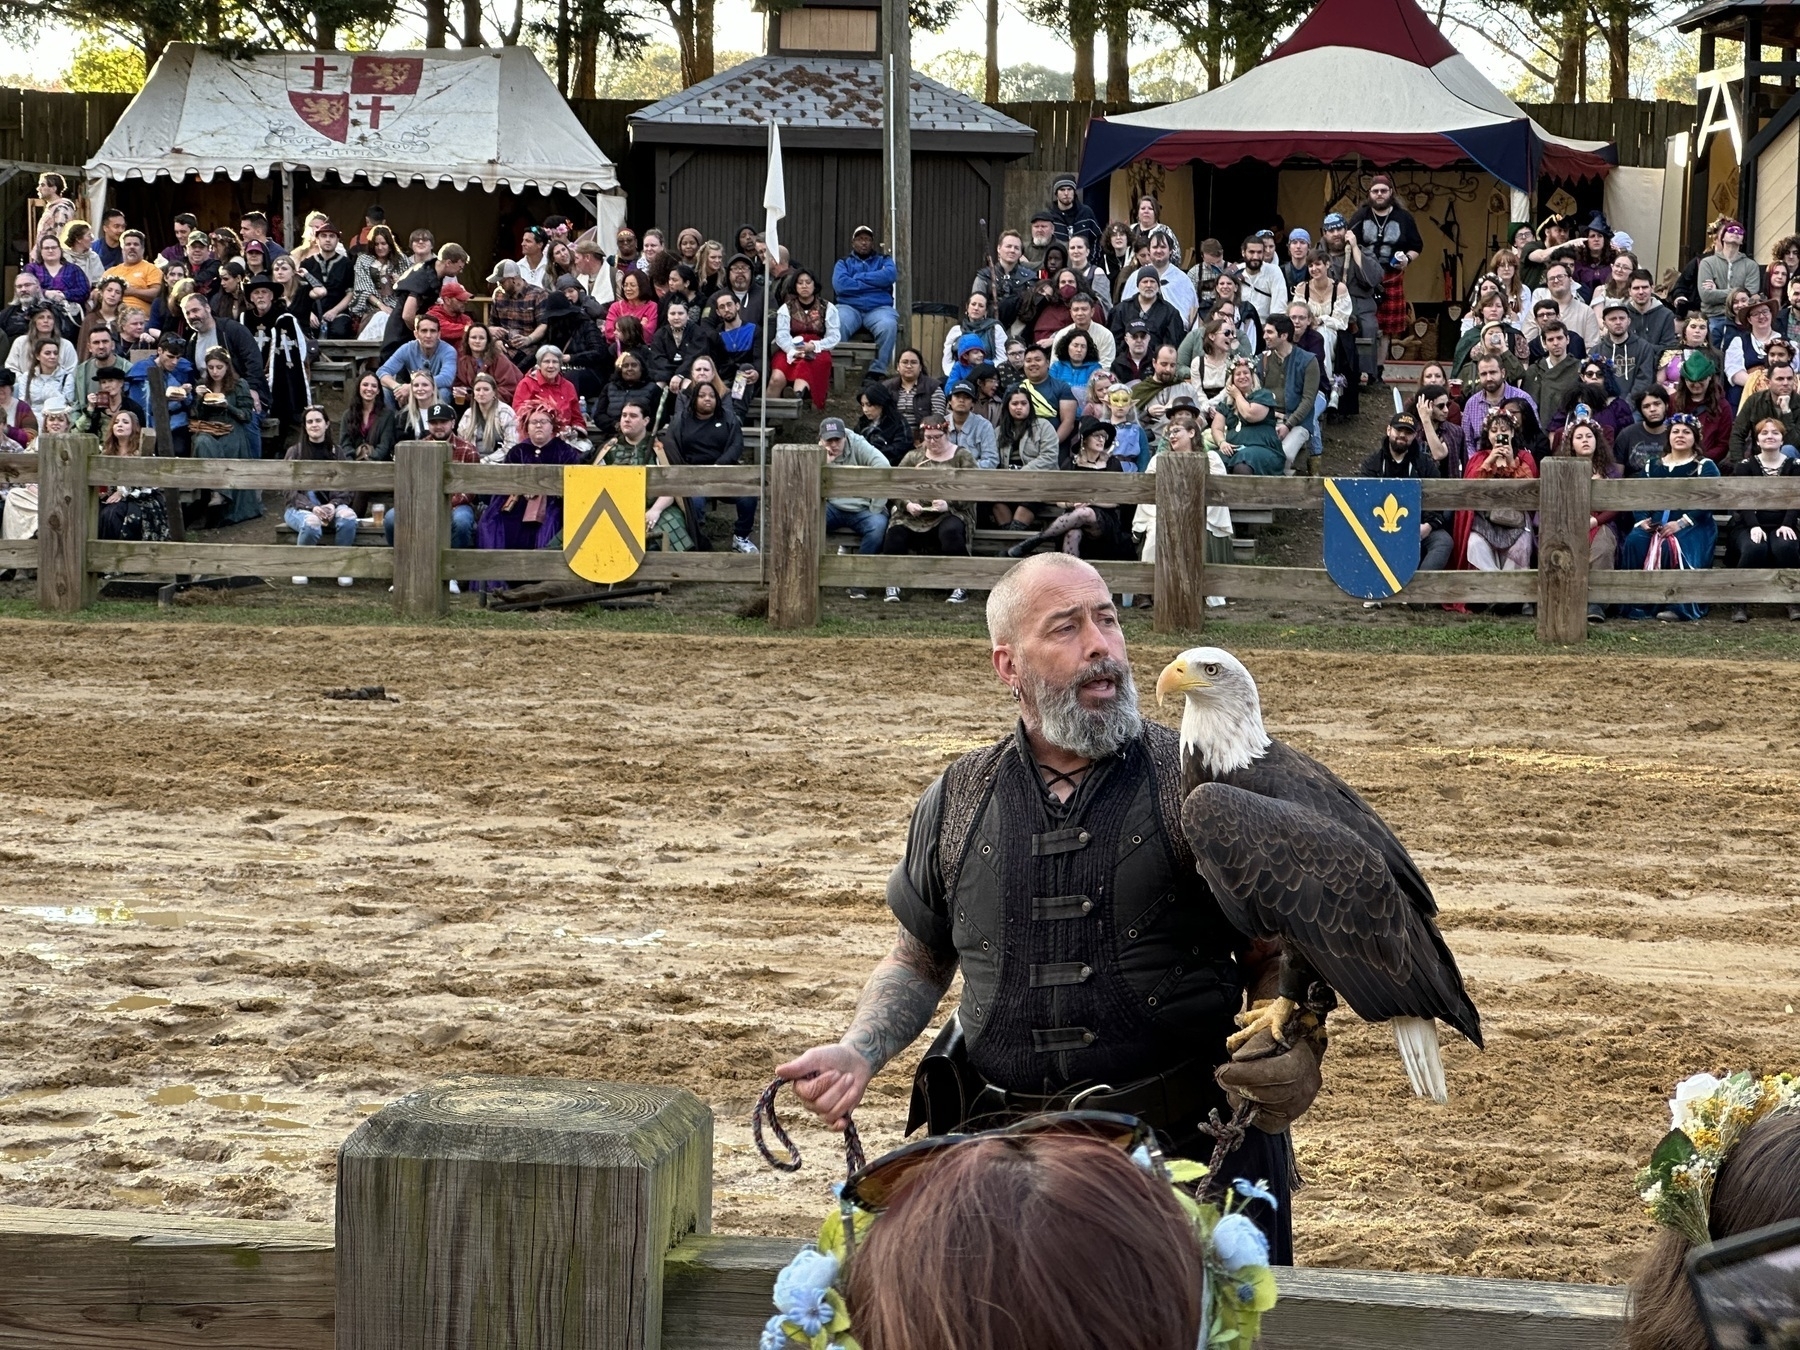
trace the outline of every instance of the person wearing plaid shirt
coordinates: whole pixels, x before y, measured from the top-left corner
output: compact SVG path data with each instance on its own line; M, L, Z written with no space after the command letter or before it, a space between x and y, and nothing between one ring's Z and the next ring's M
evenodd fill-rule
M489 326L516 364L527 365L534 360L537 346L544 338L543 306L548 294L544 289L527 284L516 262L507 261L500 264L494 275L497 287L489 308Z

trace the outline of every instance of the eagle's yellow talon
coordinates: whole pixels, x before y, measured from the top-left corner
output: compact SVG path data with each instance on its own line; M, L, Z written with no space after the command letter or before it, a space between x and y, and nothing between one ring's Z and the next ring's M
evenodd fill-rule
M1248 1012L1238 1014L1235 1020L1242 1029L1227 1038L1226 1045L1228 1052L1234 1052L1254 1038L1257 1033L1266 1030L1276 1042L1282 1045L1291 1044L1286 1033L1290 1019L1300 1010L1293 1000L1278 998L1254 1005Z

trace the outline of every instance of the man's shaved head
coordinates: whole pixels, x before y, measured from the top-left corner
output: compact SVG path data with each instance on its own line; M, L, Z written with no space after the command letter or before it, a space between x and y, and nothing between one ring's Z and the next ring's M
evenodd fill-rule
M1070 571L1086 573L1104 590L1105 584L1091 564L1074 555L1058 552L1033 554L1008 571L990 593L986 606L986 617L991 645L996 647L1016 641L1022 626L1029 617L1029 610L1039 591L1036 580L1051 572Z

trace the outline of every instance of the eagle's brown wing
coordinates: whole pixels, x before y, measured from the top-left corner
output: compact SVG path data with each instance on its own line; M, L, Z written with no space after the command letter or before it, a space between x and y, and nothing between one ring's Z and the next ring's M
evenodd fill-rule
M1198 785L1183 803L1182 824L1203 875L1228 918L1249 937L1279 937L1292 954L1304 961L1365 1020L1384 1021L1397 1017L1438 1018L1481 1045L1479 1015L1469 998L1454 960L1428 913L1422 913L1391 870L1383 851L1358 832L1315 809L1212 781Z

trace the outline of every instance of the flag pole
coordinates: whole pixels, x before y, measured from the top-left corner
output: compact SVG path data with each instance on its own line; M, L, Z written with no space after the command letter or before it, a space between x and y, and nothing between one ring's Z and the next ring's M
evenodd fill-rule
M768 513L766 507L766 473L770 450L767 437L769 352L770 346L769 328L772 250L765 247L765 270L761 329L759 335L761 346L761 367L757 384L760 392L758 421L759 437L758 460L759 478L758 546L762 554L763 581L767 581L766 525Z
M765 209L763 314L761 334L762 370L758 377L762 395L759 404L759 505L766 508L766 502L760 502L760 495L765 490L769 451L767 430L768 416L768 387L770 336L769 324L773 262L780 248L777 224L786 215L785 186L777 121L771 117L768 124L768 159L764 198ZM763 555L762 576L767 581L766 538L767 509L758 509L758 550Z

